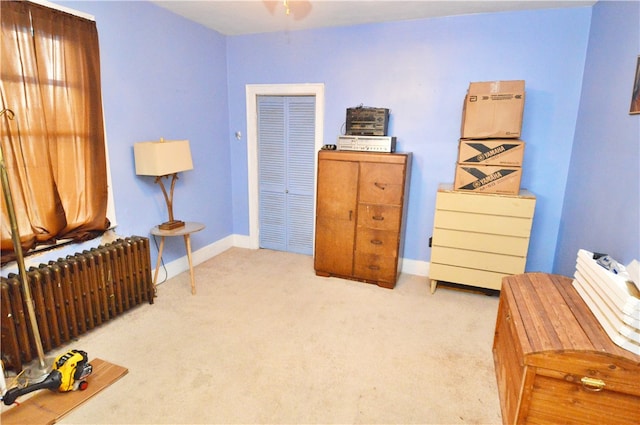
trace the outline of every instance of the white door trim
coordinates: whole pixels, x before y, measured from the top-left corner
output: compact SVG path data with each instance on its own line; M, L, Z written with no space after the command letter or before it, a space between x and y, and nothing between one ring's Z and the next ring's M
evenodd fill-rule
M315 122L315 138L314 175L317 179L317 153L323 145L324 107L325 102L324 95L324 83L309 83L305 84L246 84L247 140L247 150L249 225L249 242L250 248L259 249L259 198L257 132L257 96L262 95L283 96L310 95L316 97ZM314 212L315 210L315 193L314 195ZM316 186L314 183L314 192Z

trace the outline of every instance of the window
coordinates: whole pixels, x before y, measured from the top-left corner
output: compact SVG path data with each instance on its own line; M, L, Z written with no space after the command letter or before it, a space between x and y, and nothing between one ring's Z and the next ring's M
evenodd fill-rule
M95 22L33 3L20 1L4 1L0 4L1 28L2 32L0 74L0 93L2 110L9 109L14 114L6 113L0 117L1 140L4 162L7 170L22 248L25 252L43 244L52 244L61 239L88 240L102 234L109 226L107 215L108 189L101 92L98 36ZM2 198L1 235L2 263L14 259L11 229L7 206Z

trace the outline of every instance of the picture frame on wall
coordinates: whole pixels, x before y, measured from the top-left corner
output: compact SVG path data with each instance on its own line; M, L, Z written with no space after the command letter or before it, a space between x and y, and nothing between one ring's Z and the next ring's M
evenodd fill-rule
M636 64L635 78L633 87L631 103L630 108L630 114L640 114L640 56L638 56Z

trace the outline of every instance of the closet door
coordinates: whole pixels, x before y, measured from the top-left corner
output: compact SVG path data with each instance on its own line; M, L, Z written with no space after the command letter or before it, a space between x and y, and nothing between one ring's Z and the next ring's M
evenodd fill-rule
M314 195L315 116L315 96L258 96L258 148L259 182L259 223L260 247L265 248L311 255L313 251Z

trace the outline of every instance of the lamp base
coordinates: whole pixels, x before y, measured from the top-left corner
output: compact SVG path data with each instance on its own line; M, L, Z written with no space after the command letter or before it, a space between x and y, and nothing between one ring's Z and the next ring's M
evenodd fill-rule
M172 220L161 224L157 227L162 230L173 230L184 227L185 226L185 222L180 220Z
M53 363L55 362L55 358L51 357L45 357L42 363L37 359L28 365L25 366L22 372L18 377L18 381L19 385L24 386L28 384L33 384L41 382L47 377L52 370Z

